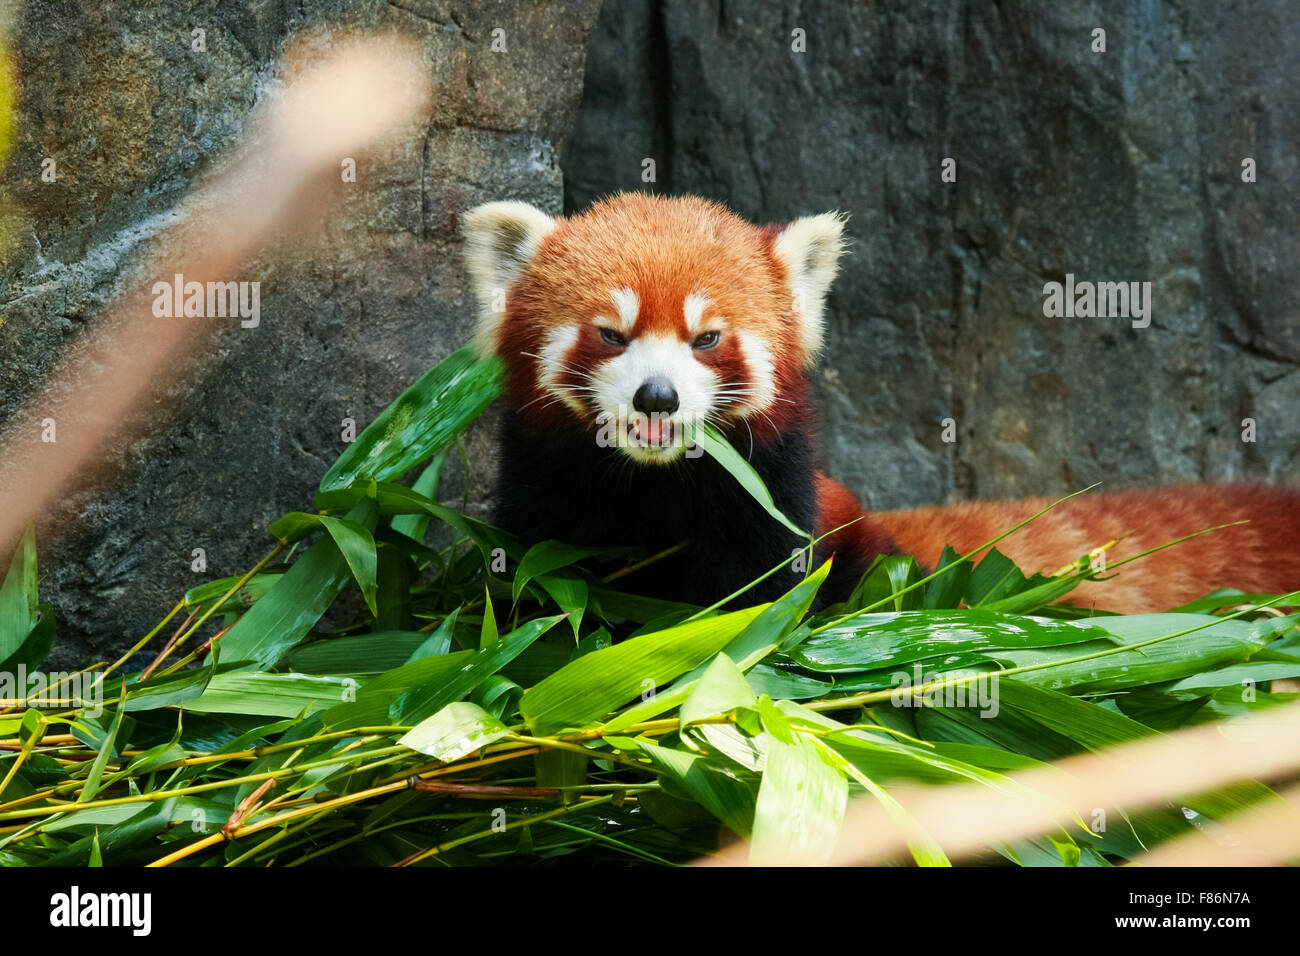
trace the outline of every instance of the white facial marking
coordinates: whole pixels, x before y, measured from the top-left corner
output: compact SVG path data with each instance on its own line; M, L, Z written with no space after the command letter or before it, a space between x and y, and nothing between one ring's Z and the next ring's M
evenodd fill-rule
M550 394L562 399L566 405L580 414L584 413L585 409L578 396L572 389L560 384L560 380L566 371L566 356L576 343L579 336L578 326L568 325L557 328L550 333L540 351L539 383L542 389Z
M744 386L743 400L740 404L742 417L749 414L764 411L774 403L776 397L775 364L772 352L765 341L758 335L748 332L739 332L738 337L740 346L748 371L748 384Z
M633 426L647 417L634 410L634 394L646 380L652 377L661 377L671 383L678 396L679 408L665 419L676 433L689 424L701 421L712 411L718 382L716 374L696 359L690 346L675 337L643 336L632 341L620 355L600 365L591 378L592 392L599 410ZM650 447L632 442L619 444L629 456L640 462L667 462L679 457L687 450L681 441L665 447Z
M709 297L702 293L694 293L686 297L684 304L684 317L688 331L694 336L699 332L704 310L712 303Z
M631 288L623 288L610 291L610 295L615 304L618 311L618 318L620 329L625 335L630 333L638 317L640 306L639 297Z

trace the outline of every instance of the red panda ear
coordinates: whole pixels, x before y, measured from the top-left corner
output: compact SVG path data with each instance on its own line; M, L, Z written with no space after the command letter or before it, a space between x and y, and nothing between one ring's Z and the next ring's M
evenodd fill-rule
M815 216L799 218L784 228L773 241L772 250L775 257L783 264L797 322L805 365L813 365L822 346L824 326L823 311L824 300L837 271L839 257L843 248L843 226L845 218L841 213L832 212Z
M479 306L479 319L476 340L482 355L492 354L496 347L497 332L504 317L508 291L536 254L542 242L557 226L556 220L534 207L520 201L502 201L483 204L469 211L463 219L465 261Z

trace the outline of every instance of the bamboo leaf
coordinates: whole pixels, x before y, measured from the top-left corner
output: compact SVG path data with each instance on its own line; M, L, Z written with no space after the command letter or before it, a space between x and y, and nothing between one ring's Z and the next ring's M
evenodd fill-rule
M348 562L332 539L315 541L307 550L267 593L241 616L221 641L223 661L245 662L244 667L267 669L303 638L334 601L351 575ZM362 499L348 515L348 519L355 522L371 512L372 503Z
M508 734L509 730L495 717L474 703L462 701L449 704L432 716L422 721L400 738L398 743L444 762L451 762L476 751Z
M750 865L818 865L828 861L835 846L847 803L847 782L843 774L826 760L813 741L793 729L782 713L760 701L759 712L768 735L767 760L757 798L750 854Z
M128 712L137 712L179 705L196 699L202 695L214 674L215 658L205 666L164 676L154 675L146 684L129 684L129 695L121 707Z
M372 614L379 617L376 603L377 585L377 563L376 542L369 528L355 521L311 513L291 512L269 525L268 531L282 542L289 543L299 540L319 529L327 531L346 561Z
M744 671L757 664L790 638L807 612L830 571L832 564L828 561L766 609L722 650ZM633 704L610 721L606 729L614 732L642 720L646 720L672 709L686 699L697 679L703 675L708 662L704 661L686 673L669 688L650 699Z
M78 804L92 801L102 785L104 771L110 758L114 755L114 749L117 737L122 725L125 708L120 706L116 710L113 721L107 734L104 738L90 767L85 783L76 800Z
M506 665L544 633L561 620L563 616L552 616L531 621L504 636L495 643L476 652L458 670L446 677L441 676L418 686L412 687L395 700L388 711L393 721L409 722L421 720L453 702L459 700Z
M432 500L437 500L437 491L442 468L449 450L449 446L443 446L433 457L412 486L413 491ZM393 515L390 525L396 531L418 542L424 541L430 518L428 514Z
M512 600L517 602L526 584L532 579L572 565L584 558L599 554L605 549L573 546L549 540L540 542L530 547L518 565L512 586Z
M789 655L800 665L824 674L887 669L934 657L949 658L969 651L984 654L1000 650L1065 646L1099 640L1117 643L1098 621L1080 622L1007 614L981 609L949 611L914 611L864 615L808 639Z
M3 583L0 587L0 666L7 666L9 661L19 653L37 621L37 563L34 528L29 524L20 540L10 563Z
M499 358L479 359L476 348L468 346L451 354L407 389L372 422L327 471L320 485L322 491L344 488L363 478L385 481L399 476L437 452L451 441L500 394L503 383L503 366Z
M759 503L770 516L795 534L803 538L809 538L810 534L796 525L777 508L767 488L755 470L731 445L721 433L711 423L703 422L696 427L693 439L696 443L745 488L748 493Z
M358 686L356 681L346 677L293 674L252 673L233 671L213 676L201 695L182 704L182 709L188 712L290 717L331 707L354 697Z
M762 605L740 611L691 621L658 632L642 635L578 658L525 693L521 702L521 712L532 733L544 735L565 729L587 727L637 695L651 692L721 650L768 606Z
M710 763L706 758L673 749L662 747L640 738L634 741L659 770L670 778L697 802L733 832L743 837L751 832L755 803L754 793L747 784Z
M824 760L860 784L882 805L901 831L908 834L907 841L911 854L919 867L950 867L951 863L942 849L929 833L925 831L900 803L873 780L835 750L816 738L809 738Z

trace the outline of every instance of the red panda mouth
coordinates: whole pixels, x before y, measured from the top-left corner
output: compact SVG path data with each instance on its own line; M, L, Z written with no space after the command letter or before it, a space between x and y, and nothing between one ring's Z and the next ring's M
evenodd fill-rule
M667 447L673 445L677 430L671 420L661 418L657 416L650 416L639 420L635 419L630 424L629 436L632 441L642 445L653 447Z

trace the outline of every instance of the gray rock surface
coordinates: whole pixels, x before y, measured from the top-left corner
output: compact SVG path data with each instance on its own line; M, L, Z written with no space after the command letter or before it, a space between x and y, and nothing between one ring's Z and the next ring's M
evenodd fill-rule
M17 140L5 171L5 186L27 221L0 274L0 421L39 390L59 354L101 315L165 213L230 144L270 82L287 38L306 30L393 27L422 39L437 93L428 127L410 131L383 164L362 162L345 204L310 250L252 263L245 278L261 281L261 323L258 329L221 331L208 352L189 360L181 384L159 388L144 437L112 447L101 482L84 485L38 527L42 598L55 604L59 623L58 664L103 657L132 644L191 586L213 577L243 572L270 548L266 524L286 511L309 508L321 475L342 449L342 419L352 416L361 428L417 376L470 338L474 312L459 257L458 215L476 203L512 195L559 212L563 185L556 157L580 98L586 44L599 0L553 0L545 4L443 0L328 0L305 5L274 0L190 4L76 3L28 0L16 39L18 71L24 82ZM482 429L474 436L475 488L487 489L491 455ZM206 549L208 572L191 572L191 551ZM56 159L57 182L40 182L41 161ZM493 29L505 30L505 53L490 50ZM190 49L195 28L204 29L206 53Z
M1300 6L1288 0L1228 6L1209 0L1069 3L897 0L874 3L769 3L756 0L633 0L605 5L588 55L586 93L563 162L570 211L612 190L645 188L715 197L754 221L779 221L832 208L847 211L853 241L831 297L828 350L820 374L820 414L827 467L879 509L970 498L1064 493L1101 480L1108 486L1251 477L1300 484L1300 285L1294 278L1297 249L1296 189L1300 182L1300 49L1288 39L1300 31ZM1154 298L1151 325L1138 330L1123 318L1045 318L1042 286L1070 273L1081 281L1150 281ZM957 182L940 181L943 158L956 159ZM1241 182L1243 158L1255 159L1258 182ZM657 183L640 181L645 157L656 159ZM1242 442L1242 419L1256 419L1257 442ZM957 442L942 441L942 420L955 418ZM1106 53L1092 53L1093 29L1105 29ZM805 31L806 52L791 51L795 29Z

